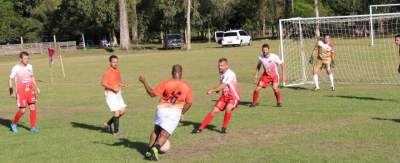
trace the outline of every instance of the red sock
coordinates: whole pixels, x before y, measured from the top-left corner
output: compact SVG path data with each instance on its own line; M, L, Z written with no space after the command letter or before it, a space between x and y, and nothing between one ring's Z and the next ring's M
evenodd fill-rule
M280 103L280 92L278 91L274 91L274 92L276 99L277 103Z
M223 124L224 129L225 127L226 129L228 125L231 118L231 112L225 112Z
M24 113L23 113L19 111L18 110L15 116L13 122L12 120L12 124L17 124L19 120Z
M36 126L36 110L30 110L30 128L35 128Z
M258 91L254 91L253 94L253 105L256 105L257 102L259 97L259 92Z
M202 125L198 128L200 129L204 129L207 125L209 123L213 120L214 116L212 115L210 114L212 113L208 113L205 118L201 124Z

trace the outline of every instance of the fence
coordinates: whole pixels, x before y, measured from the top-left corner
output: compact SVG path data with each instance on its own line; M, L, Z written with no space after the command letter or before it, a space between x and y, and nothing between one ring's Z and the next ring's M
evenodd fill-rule
M67 42L57 42L56 44L57 48L55 48L55 46L54 42L31 43L18 44L6 45L0 45L0 55L7 55L18 54L22 51L26 51L32 54L47 54L47 49L49 48L53 48L57 49L59 47L64 51L74 51L77 49L75 41L69 41Z

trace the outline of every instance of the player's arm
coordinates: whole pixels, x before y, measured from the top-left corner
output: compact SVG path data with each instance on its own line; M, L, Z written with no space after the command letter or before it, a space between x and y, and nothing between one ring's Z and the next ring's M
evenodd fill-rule
M209 90L207 92L208 95L214 92L218 92L222 90L226 87L227 84L225 83L220 83L220 84Z
M37 84L36 80L34 76L32 76L31 79L36 90L36 93L40 93L40 90Z
M258 80L258 74L260 70L262 65L260 61L258 61L256 68L256 70L254 76L254 82L257 82Z
M110 74L107 72L106 72L103 77L102 82L101 80L101 84L105 89L115 92L113 93L117 93L119 90L119 88L114 88L110 85L108 81Z
M317 42L313 49L311 54L309 58L309 63L312 64L313 64L314 60L314 57L316 57L318 52L319 46L318 42Z
M146 91L150 97L155 97L156 95L156 94L152 88L150 87L145 78L143 75L140 75L139 78L139 80L143 85Z
M9 92L10 96L15 96L13 89L13 87L14 79L12 78L10 78L8 83L9 87Z

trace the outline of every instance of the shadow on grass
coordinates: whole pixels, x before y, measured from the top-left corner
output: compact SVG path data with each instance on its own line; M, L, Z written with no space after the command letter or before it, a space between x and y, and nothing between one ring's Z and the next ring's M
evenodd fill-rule
M192 127L197 129L198 128L200 127L201 123L191 121L187 121L185 120L180 122L180 126L192 126ZM205 129L213 131L219 132L221 131L215 128L218 126L208 124Z
M132 141L126 138L121 138L117 140L119 141L111 144L110 144L99 142L93 142L97 144L102 144L110 146L122 146L128 148L134 149L139 153L144 156L145 156L146 146L147 148L147 143L143 142L136 141Z
M398 123L400 123L400 118L396 119L387 118L373 117L370 119L378 120L391 121Z
M84 129L97 131L102 132L106 132L103 130L106 130L102 127L101 127L89 124L82 123L76 122L71 122L72 127L76 128L80 128Z
M302 87L296 86L292 86L294 87L285 87L285 89L299 90L312 90L309 88Z
M11 128L10 127L12 121L10 119L6 119L0 118L0 125L2 125L7 128ZM24 125L23 126L23 122L19 122L18 125L20 127L25 129L29 131L30 129L30 128Z
M350 99L360 100L375 101L384 101L393 102L397 102L397 100L391 99L385 99L372 97L358 96L354 96L338 95L328 95L330 96L326 96L329 97L341 98Z

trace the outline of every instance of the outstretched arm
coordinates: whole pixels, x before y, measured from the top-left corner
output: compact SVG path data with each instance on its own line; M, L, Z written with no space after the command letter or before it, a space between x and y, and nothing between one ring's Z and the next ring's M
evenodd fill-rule
M220 84L209 90L207 92L208 95L214 92L216 92L220 91L225 88L227 84L223 83Z
M150 87L145 78L143 75L140 75L139 78L139 80L143 85L146 91L150 97L155 97L156 95L153 89Z
M256 70L254 75L254 79L253 79L256 84L258 80L258 74L260 70L262 65L260 61L257 63Z

